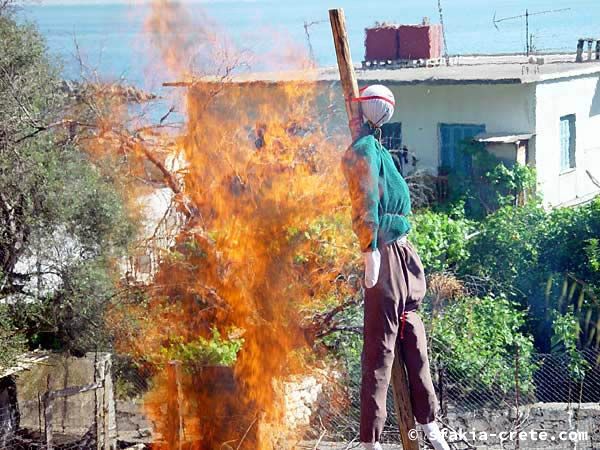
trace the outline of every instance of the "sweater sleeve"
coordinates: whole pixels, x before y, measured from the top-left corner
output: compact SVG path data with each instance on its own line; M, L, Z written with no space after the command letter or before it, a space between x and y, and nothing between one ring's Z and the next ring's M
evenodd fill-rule
M342 159L342 167L349 189L352 207L352 219L353 229L358 237L362 252L376 249L379 224L379 169L381 162L379 156L373 147L368 145L350 146Z

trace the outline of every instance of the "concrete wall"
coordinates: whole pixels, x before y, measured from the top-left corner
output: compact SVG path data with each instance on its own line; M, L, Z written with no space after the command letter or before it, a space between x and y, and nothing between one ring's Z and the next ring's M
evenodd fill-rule
M535 159L540 187L546 203L550 205L572 204L587 200L599 191L586 174L586 169L600 180L600 79L596 76L570 79L541 83L536 86L536 120ZM560 117L574 113L576 117L576 169L560 173Z
M43 415L40 417L40 398L47 390L60 390L74 386L83 386L94 382L94 374L95 354L91 353L82 358L71 357L60 354L53 354L42 363L34 365L29 369L18 374L16 378L17 397L20 414L20 427L38 431L44 429ZM53 429L55 433L73 436L82 436L94 426L96 413L96 395L104 395L103 389L99 389L97 393L93 390L67 397L56 399L53 404ZM106 397L104 402L108 416L109 438L112 442L116 437L116 426L112 379L109 373L106 379ZM98 354L98 362L102 360L111 356L106 354ZM50 384L48 389L48 376L50 376Z

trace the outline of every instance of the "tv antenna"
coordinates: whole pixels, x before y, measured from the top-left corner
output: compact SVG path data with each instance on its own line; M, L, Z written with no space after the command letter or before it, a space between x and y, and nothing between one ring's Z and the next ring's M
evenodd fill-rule
M526 50L528 57L533 48L532 35L530 37L529 28L529 17L534 16L568 11L572 8L563 8L559 9L549 10L530 13L528 9L526 9L524 14L508 17L497 19L496 16L496 12L494 12L493 21L493 25L499 32L499 28L497 24L504 21L508 21L518 19L525 17L526 25Z
M327 22L327 20L307 21L305 19L304 24L304 29L308 47L310 60L314 63L316 60L313 47L311 41L310 31L309 30L312 26L321 24Z

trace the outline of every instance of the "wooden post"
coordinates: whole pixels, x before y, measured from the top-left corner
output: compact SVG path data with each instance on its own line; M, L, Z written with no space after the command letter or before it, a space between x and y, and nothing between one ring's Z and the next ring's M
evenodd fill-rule
M38 416L39 432L41 436L43 431L42 427L43 419L42 421L43 411L43 406L42 395L39 391L38 394Z
M51 389L51 376L52 375L48 374L47 379L47 389L42 397L44 413L44 430L46 445L46 450L53 450L53 433L52 429L53 413L53 399Z
M350 100L359 96L358 87L350 53L349 43L346 29L344 13L342 9L331 9L329 13L341 82L349 120L349 126L354 140L360 132L361 111L359 103ZM416 428L409 395L408 384L403 357L399 347L397 347L392 372L392 382L394 393L394 400L403 447L406 450L419 450L418 440L410 440L408 430Z
M102 393L102 401L103 411L102 415L103 423L103 433L104 439L103 446L103 450L111 450L111 443L109 425L109 417L110 419L109 410L109 404L110 400L108 388L107 383L107 377L109 377L111 372L111 363L109 357L106 357L103 363Z
M104 433L104 394L99 387L94 389L95 413L94 421L96 437L96 450L104 450L104 443L107 437ZM94 362L94 384L98 386L103 386L103 383L105 375L105 368L104 361L100 361L98 358L98 354L96 352Z
M341 83L345 100L351 134L353 140L357 138L360 132L360 123L362 114L359 102L352 102L352 99L359 97L359 92L352 61L346 29L344 13L342 9L331 9L329 13L340 76Z
M166 440L168 444L168 448L174 450L181 450L183 445L184 437L183 428L182 405L180 381L180 367L181 363L178 361L170 361L167 366L168 387L167 412L166 422L167 420Z
M53 450L53 434L52 430L53 410L53 400L50 394L50 392L46 392L42 397L43 401L44 413L44 432L46 444L46 450Z
M411 438L412 433L408 431L416 428L409 392L408 379L405 368L401 346L396 345L395 354L392 371L392 378L391 383L393 388L395 408L403 449L410 450L419 450L419 441L415 437Z

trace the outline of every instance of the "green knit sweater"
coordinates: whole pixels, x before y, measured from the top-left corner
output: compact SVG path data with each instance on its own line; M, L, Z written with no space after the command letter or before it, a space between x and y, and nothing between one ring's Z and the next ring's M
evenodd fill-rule
M366 251L381 247L408 233L411 227L407 217L411 210L409 189L407 183L397 169L389 152L374 136L374 130L365 125L362 130L362 135L347 149L342 160L342 167L349 187L352 206L352 218L353 228L359 239L361 250Z

